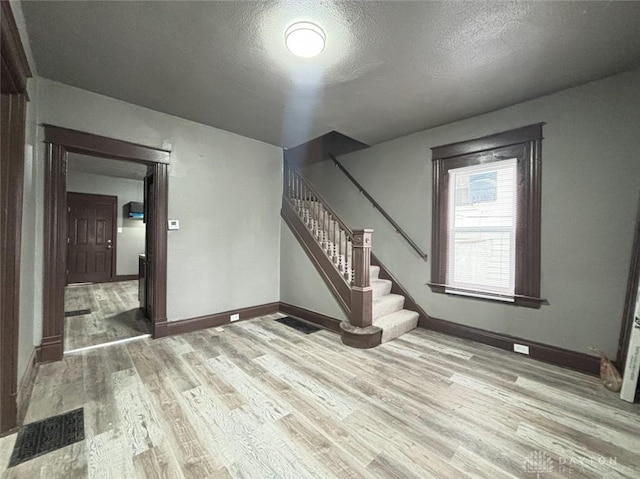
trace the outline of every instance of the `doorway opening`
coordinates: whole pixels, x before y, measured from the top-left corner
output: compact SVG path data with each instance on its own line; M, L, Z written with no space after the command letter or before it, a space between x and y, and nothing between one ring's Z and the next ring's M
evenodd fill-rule
M140 329L146 317L149 333L154 337L163 337L167 334L166 303L167 204L169 151L44 124L46 149L45 168L44 288L43 301L43 338L40 352L42 361L61 360L65 350L94 346L67 336L79 331L93 337L91 342L113 342L122 333L120 326L134 314L133 323ZM115 234L113 216L107 218L113 211L113 194L94 189L89 193L72 189L87 189L75 182L79 169L133 168L142 180L143 212L133 211L144 218L144 250L129 250L130 256L138 256L138 269L142 263L143 271L129 274L135 266L129 261L118 274L118 199L115 200ZM93 307L81 307L78 298L85 294L85 302L98 310L94 319L95 329L81 319L65 321L65 311L80 317L82 312ZM119 327L113 327L111 336L100 329L99 319L105 313L110 313ZM141 202L122 198L122 216L127 210L127 204ZM85 291L77 290L72 292L69 284L86 286ZM65 331L65 322L77 330ZM137 299L142 288L142 309ZM114 303L121 303L118 310L114 310ZM106 311L97 306L101 301ZM143 276L143 282L138 283L139 276ZM86 195L92 195L93 204Z
M99 158L69 152L67 162L67 260L64 308L64 352L69 353L138 337L149 337L152 325L147 317L144 291L146 274L146 220L144 216L146 165L133 162Z

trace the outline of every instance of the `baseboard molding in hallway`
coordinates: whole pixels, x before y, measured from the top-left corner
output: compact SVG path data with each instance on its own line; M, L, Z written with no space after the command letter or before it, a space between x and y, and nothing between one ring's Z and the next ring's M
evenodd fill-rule
M514 343L523 344L530 348L529 358L546 362L592 375L597 375L599 371L599 358L583 353L568 350L458 324L437 318L430 317L420 307L413 309L418 311L426 320L421 321L420 327L456 337L468 339L512 352ZM231 315L239 314L239 321L264 316L278 312L296 317L317 325L321 327L340 334L340 320L297 306L282 302L273 302L204 316L174 321L162 322L161 326L166 328L166 333L156 337L171 336L229 324ZM64 353L66 355L150 337L149 333L131 338L71 350Z
M168 321L160 323L156 323L156 330L160 329L167 332L165 334L156 334L157 338L165 336L171 336L229 324L237 320L244 320L264 316L278 312L280 303L278 302L269 303L231 310L223 312L191 318L172 321ZM231 320L232 315L237 315L238 319Z

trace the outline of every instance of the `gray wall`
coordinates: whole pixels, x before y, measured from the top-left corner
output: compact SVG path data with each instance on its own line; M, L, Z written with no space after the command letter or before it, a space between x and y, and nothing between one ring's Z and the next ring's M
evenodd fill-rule
M138 255L145 252L145 223L141 220L123 218L123 208L125 204L133 201L142 203L144 194L144 182L140 180L99 175L77 171L69 168L67 174L67 192L73 192L117 196L118 200L117 213L117 227L123 230L117 234L116 253L116 275L131 275L138 274Z
M21 247L19 319L18 378L22 377L35 346L40 343L41 332L37 331L34 325L34 318L42 316L42 281L36 281L38 271L41 267L36 258L42 258L42 213L38 211L37 204L42 201L43 193L42 185L36 180L43 169L43 165L35 159L36 143L37 101L33 100L37 97L37 82L29 79L28 86L29 95L32 99L27 106L27 119L24 180L23 189L23 207Z
M36 79L29 79L27 87L30 100L27 105L25 145L25 168L24 177L20 275L19 322L18 367L18 377L21 381L35 346L41 343L41 330L35 324L35 318L42 317L42 290L41 271L42 245L42 208L37 208L43 197L43 186L39 179L42 175L44 165L36 157L38 113L37 86ZM21 2L11 2L11 7L32 73L35 77L37 71L30 46L23 14Z
M282 150L274 146L86 91L40 78L38 82L39 122L75 129L146 145L160 147L168 143L172 145L169 172L169 218L180 220L180 230L168 232L168 319L171 321L279 301L280 219L279 213L282 187ZM40 146L38 161L42 161L45 149ZM41 317L36 319L36 330L41 331ZM42 259L40 255L36 260L40 269Z
M345 314L317 271L300 244L286 223L281 219L280 301L297 306L341 320L347 319Z
M309 179L352 227L374 227L373 250L430 315L455 322L582 352L592 345L615 357L624 301L639 188L640 169L637 142L640 123L640 70L636 70L476 117L406 136L342 157L343 164L425 251L430 252L431 218L431 147L483 136L538 122L546 122L542 152L542 295L550 302L537 310L468 298L431 293L426 283L430 280L430 263L420 260L337 168L325 161L307 168Z

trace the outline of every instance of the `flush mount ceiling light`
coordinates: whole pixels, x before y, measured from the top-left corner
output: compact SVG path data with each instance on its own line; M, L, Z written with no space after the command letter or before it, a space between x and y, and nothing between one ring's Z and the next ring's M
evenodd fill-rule
M290 52L297 56L307 58L316 56L324 50L326 37L324 32L321 28L314 24L309 22L299 22L290 26L285 33L285 43Z

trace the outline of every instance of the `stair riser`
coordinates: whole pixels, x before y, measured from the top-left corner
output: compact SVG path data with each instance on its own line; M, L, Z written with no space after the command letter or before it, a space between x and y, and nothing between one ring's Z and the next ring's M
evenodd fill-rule
M378 303L374 302L373 307L372 315L374 320L403 309L404 303L404 297L399 297L384 303Z
M379 277L380 268L377 266L370 266L370 279L378 279Z
M383 328L381 341L384 343L396 338L416 328L418 324L418 317L412 320L405 321L391 328Z
M373 298L377 298L386 295L388 295L391 291L392 286L391 282L373 281L372 280L371 285L373 289Z

